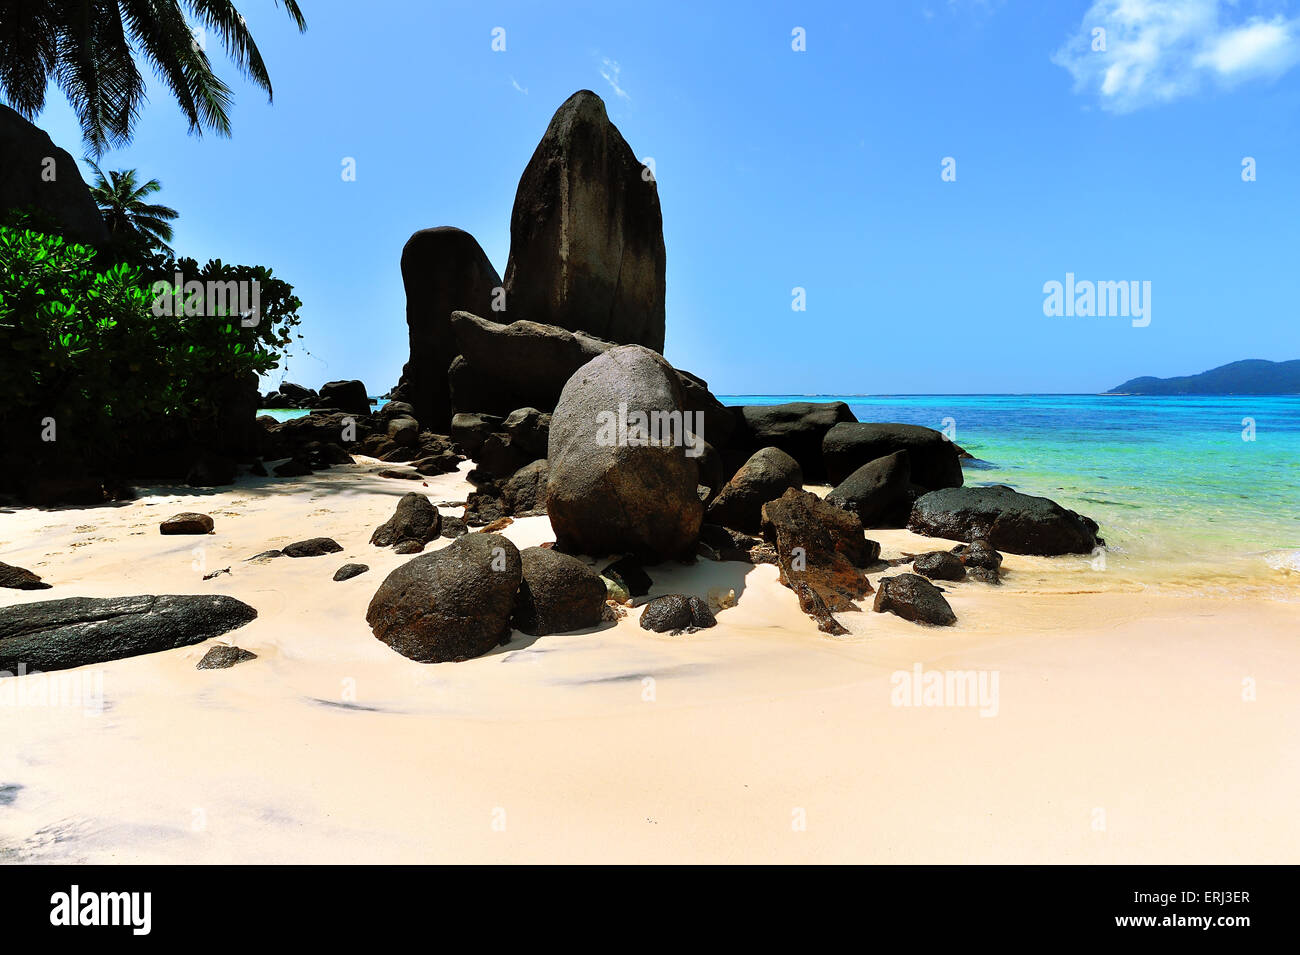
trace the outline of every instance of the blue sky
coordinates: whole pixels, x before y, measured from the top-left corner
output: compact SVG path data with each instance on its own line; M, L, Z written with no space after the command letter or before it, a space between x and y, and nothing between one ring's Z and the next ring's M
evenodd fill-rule
M104 168L134 168L163 182L162 200L181 211L174 246L193 257L270 265L302 298L304 345L286 363L287 378L314 386L332 378L361 377L375 394L393 385L408 351L398 255L416 229L451 224L470 230L504 274L516 182L555 108L577 88L595 89L638 156L655 160L667 246L667 357L725 393L893 393L1096 392L1140 374L1183 375L1245 357L1300 358L1296 280L1300 272L1300 4L1220 0L878 0L868 3L519 3L301 0L310 29L300 36L270 3L242 2L274 81L273 106L215 52L219 72L236 87L232 139L187 137L180 113L156 79L133 145L105 155ZM1139 328L1123 317L1045 317L1043 285L1070 272L1080 280L1151 281L1151 324ZM83 147L67 105L56 92L38 123L75 156ZM1257 181L1242 182L1242 158L1255 158ZM791 311L793 288L806 288L806 312ZM356 182L341 179L343 157L356 158ZM943 158L956 160L956 182L941 181ZM492 51L493 28L505 28L505 52ZM1106 51L1091 49L1096 28L1106 29ZM805 30L806 51L792 50L794 28Z

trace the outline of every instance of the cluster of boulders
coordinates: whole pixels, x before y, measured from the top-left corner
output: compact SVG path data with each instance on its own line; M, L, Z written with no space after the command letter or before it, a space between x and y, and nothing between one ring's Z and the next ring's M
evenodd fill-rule
M283 382L277 390L260 396L259 407L269 409L315 409L340 411L352 414L369 414L372 402L363 383L359 379L328 381L317 391L295 383Z
M599 96L582 90L560 106L521 179L512 215L510 258L503 283L471 234L448 226L413 234L401 255L412 353L393 395L402 411L439 433L444 423L453 449L474 461L463 524L495 531L514 517L547 514L556 538L544 561L566 554L616 562L605 572L606 592L617 606L636 597L624 590L617 566L706 559L773 563L803 609L828 633L847 632L833 614L855 610L873 591L866 570L879 564L880 545L865 536L868 528L907 527L972 543L965 553L909 555L915 573L885 578L873 606L921 622L947 624L956 619L934 580L998 579L999 548L1018 553L1087 552L1095 545L1096 524L1050 502L1003 489L963 488L962 451L939 431L908 424L859 422L843 401L724 407L704 382L664 361L664 249L656 183L609 120ZM431 554L396 570L376 595L368 618L377 636L415 659L461 659L497 645L515 620L533 618L515 604L531 591L527 566L493 534L478 534L448 557ZM712 611L698 595L668 595L653 613L642 610L643 626L681 633L712 624ZM595 582L575 570L563 583L597 603ZM498 572L485 569L488 552L501 546L510 557ZM492 612L468 613L470 593L483 593ZM391 425L371 450L390 454ZM398 511L428 512L408 494ZM831 487L824 500L804 483ZM436 532L426 519L416 539ZM387 542L395 533L387 524L377 535Z
M597 626L607 615L606 588L600 577L582 561L550 548L532 547L520 551L510 540L498 534L481 532L461 536L439 550L413 559L390 573L373 596L365 616L376 637L407 657L422 662L455 661L478 656L509 640L513 629L538 636Z
M772 564L804 612L827 634L848 632L835 615L859 610L874 593L872 608L924 624L951 625L956 619L943 587L967 580L998 584L1003 552L1042 555L1089 553L1099 542L1096 523L1053 502L1000 487L964 487L961 449L936 430L909 424L859 422L843 401L724 407L704 382L663 359L665 258L657 185L608 118L599 96L583 90L561 105L522 176L512 213L510 258L503 283L471 235L448 226L415 233L402 252L411 354L389 402L374 412L360 381L330 382L317 393L288 383L262 400L264 406L309 408L311 413L282 423L263 416L256 473L295 477L366 455L395 466L378 473L400 479L447 473L472 460L464 511L453 517L420 493L407 493L371 537L372 546L416 556L388 574L369 603L366 619L375 636L410 659L427 662L463 660L489 652L519 630L535 636L583 629L616 619L641 600L640 626L657 632L688 633L711 626L736 597L677 593L648 598L654 564L706 560ZM903 528L964 543L955 548L883 560L872 528ZM547 515L555 540L522 551L498 532L516 518ZM312 538L249 559L324 556L344 549L330 538ZM205 515L186 513L168 520L161 533L205 534L214 527ZM192 483L233 481L233 465L210 461ZM39 579L20 569L0 567L10 586L39 586ZM336 582L366 573L368 565L351 563L337 569ZM165 617L169 605L149 603L123 611ZM78 607L68 626L80 626L104 608ZM868 570L905 564L910 571L868 580ZM219 617L238 619L240 609L212 604ZM210 665L243 659L223 650ZM451 543L424 554L442 536Z

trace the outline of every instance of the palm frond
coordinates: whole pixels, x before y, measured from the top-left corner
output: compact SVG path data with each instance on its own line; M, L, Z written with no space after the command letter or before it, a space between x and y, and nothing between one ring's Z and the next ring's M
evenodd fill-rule
M43 108L51 79L63 90L77 114L89 153L98 159L108 147L128 143L144 99L144 81L136 62L137 55L150 64L176 99L193 135L209 130L229 136L232 89L216 75L205 50L196 44L180 0L0 0L0 91L16 110L31 119ZM231 0L182 0L199 25L216 33L235 66L270 97L273 91L266 66L246 24ZM275 0L302 32L307 26L297 0Z

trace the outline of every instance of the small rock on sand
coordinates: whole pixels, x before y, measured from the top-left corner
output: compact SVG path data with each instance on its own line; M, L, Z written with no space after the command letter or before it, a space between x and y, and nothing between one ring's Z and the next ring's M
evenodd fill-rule
M966 568L961 559L954 554L944 551L936 551L918 555L913 562L913 568L916 573L932 580L958 581L964 579L966 575Z
M915 622L943 626L953 625L957 618L941 591L923 577L915 574L903 574L892 577L885 577L880 579L873 607L874 612L890 612L905 619Z
M673 594L654 598L645 605L639 621L641 628L658 632L669 632L674 635L716 626L716 621L706 602L697 596Z
M214 520L208 515L195 512L183 512L163 521L160 526L160 533L164 535L201 535L211 532L214 527Z
M326 537L319 537L296 542L285 546L282 550L283 555L295 558L323 556L328 554L341 552L343 548L333 539Z
M196 669L224 669L249 660L256 659L257 654L234 646L219 645L210 648L201 660L196 665Z

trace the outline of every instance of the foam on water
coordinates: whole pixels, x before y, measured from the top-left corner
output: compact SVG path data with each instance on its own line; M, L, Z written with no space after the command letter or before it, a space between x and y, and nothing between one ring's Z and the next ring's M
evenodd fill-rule
M1269 552L1263 555L1265 563L1272 569L1288 576L1295 574L1300 574L1300 550L1279 550Z

